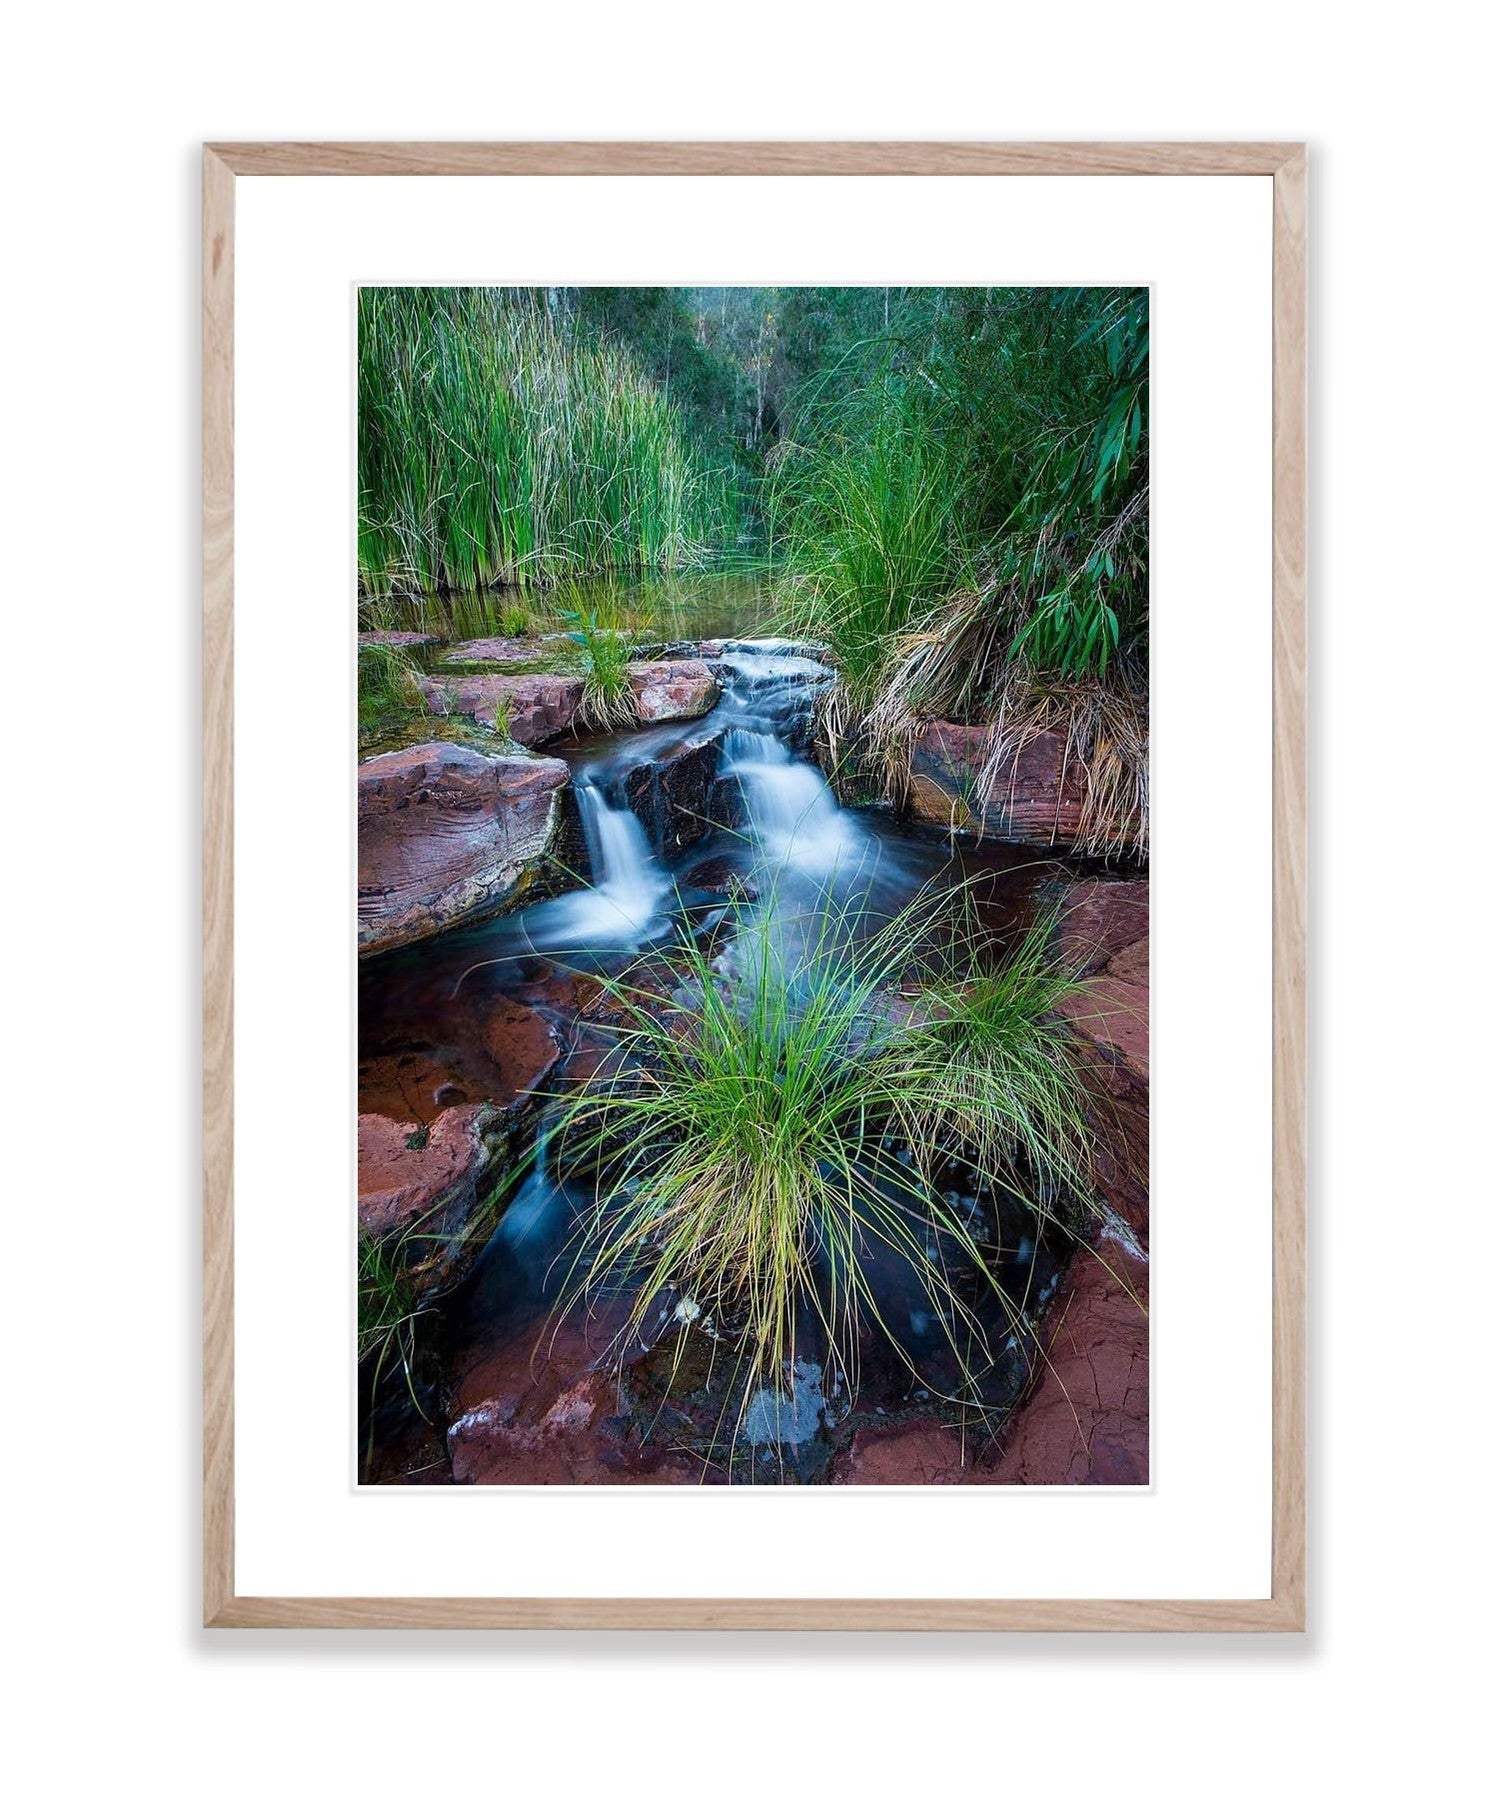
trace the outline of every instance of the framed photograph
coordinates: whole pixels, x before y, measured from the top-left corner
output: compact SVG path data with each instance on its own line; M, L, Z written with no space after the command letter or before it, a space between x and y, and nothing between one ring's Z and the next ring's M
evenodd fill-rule
M204 151L205 1622L217 1626L1297 1631L1304 1627L1304 991L1305 153L1299 144L510 144L219 144Z

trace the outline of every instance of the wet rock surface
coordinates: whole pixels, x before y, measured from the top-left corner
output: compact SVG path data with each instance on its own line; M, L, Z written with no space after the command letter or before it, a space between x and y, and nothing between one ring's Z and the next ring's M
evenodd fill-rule
M423 1021L441 1042L391 1048L361 1060L359 1075L360 1109L416 1125L431 1123L449 1107L487 1102L508 1113L518 1113L543 1087L561 1055L556 1032L539 1011L497 995L467 1006L454 1005L443 1014Z
M463 1374L453 1403L454 1419L447 1438L454 1481L460 1484L686 1484L701 1481L706 1471L693 1457L663 1446L635 1414L611 1351L615 1318L606 1318L587 1330L571 1319L555 1326L544 1319L500 1350L475 1360Z
M712 735L685 736L655 756L634 766L624 778L623 792L631 808L669 861L687 846L700 842L712 826L735 822L739 809L737 785L719 782L720 744Z
M564 762L524 756L490 757L459 745L434 742L376 757L360 765L358 779L358 935L361 955L406 944L512 900L551 845L558 821L558 796L570 777Z
M912 752L911 810L917 819L953 830L982 832L995 838L1043 847L1066 847L1076 842L1083 815L1085 794L1081 770L1067 758L1066 734L1058 730L1038 732L985 779L989 735L986 728L935 721L923 727Z
M1107 1233L1075 1257L1048 1317L1045 1362L1034 1390L1013 1413L994 1452L983 1460L978 1478L1001 1484L1139 1485L1149 1483L1148 1263L1115 1234Z

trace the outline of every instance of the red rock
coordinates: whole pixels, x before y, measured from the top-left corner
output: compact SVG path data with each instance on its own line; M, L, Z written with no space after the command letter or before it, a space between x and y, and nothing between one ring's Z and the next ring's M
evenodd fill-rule
M456 643L444 656L443 661L449 663L523 663L547 656L569 640L566 633L545 633L533 638L489 637Z
M1149 1243L1149 937L1140 937L1115 954L1079 993L1062 1002L1061 1012L1070 1019L1080 1044L1082 1066L1091 1092L1095 1177L1104 1197L1144 1245Z
M433 742L377 757L360 765L358 777L359 946L362 954L387 949L433 934L462 919L501 908L552 845L559 816L558 795L570 777L564 762L522 755L488 757L461 745Z
M375 645L394 648L412 648L434 645L443 641L435 635L413 631L391 630L373 630L358 633L358 642L362 645Z
M924 726L912 750L911 809L917 818L955 830L981 831L994 838L1045 847L1070 845L1077 839L1085 801L1083 771L1066 757L1066 733L1055 729L1035 734L986 781L981 779L988 755L988 729L936 721Z
M1066 891L1058 937L1059 948L1068 963L1082 973L1093 973L1126 947L1144 941L1148 955L1149 915L1149 880L1098 878L1073 882Z
M515 742L527 746L538 745L573 728L584 687L583 678L548 674L490 675L419 678L419 684L430 712L440 716L464 715L489 729L496 729L500 713L506 715L508 736Z
M454 1480L461 1484L683 1484L699 1480L701 1471L690 1456L641 1441L628 1416L630 1403L613 1368L613 1330L622 1315L588 1333L571 1317L547 1319L476 1362L460 1380L448 1442Z
M453 1106L488 1102L508 1112L517 1113L543 1085L562 1053L548 1021L528 1006L500 996L482 997L476 994L431 1022L442 1038L442 1049L404 1048L362 1059L359 1071L359 1110L406 1122L408 1128L433 1121L439 1112Z
M1143 1485L1149 1483L1148 1263L1107 1234L1090 1249L1080 1248L1048 1313L1045 1326L1046 1354L1036 1385L1008 1420L996 1451L985 1455L977 1478L997 1484Z
M700 660L634 662L629 669L629 679L641 721L647 723L699 717L711 710L719 697L719 684L705 663Z
M362 1113L358 1118L359 1178L358 1216L361 1232L388 1239L414 1293L438 1292L456 1282L472 1259L487 1229L474 1230L475 1220L483 1217L502 1135L499 1116L489 1105L464 1105L441 1110L430 1125L415 1127L409 1121Z
M919 1418L887 1425L866 1425L855 1432L848 1446L835 1457L829 1478L833 1485L868 1484L925 1486L955 1484L965 1481L965 1445L958 1429L929 1418Z

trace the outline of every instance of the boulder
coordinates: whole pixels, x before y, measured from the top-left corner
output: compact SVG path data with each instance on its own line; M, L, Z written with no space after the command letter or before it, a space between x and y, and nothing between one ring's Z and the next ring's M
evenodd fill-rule
M670 860L678 850L701 839L712 823L724 824L722 797L716 790L721 748L717 737L698 735L683 738L630 769L625 778L625 792L629 805L644 826L649 840ZM737 798L737 783L732 797Z
M581 677L531 674L419 678L419 684L430 712L439 716L463 715L494 731L501 713L505 714L509 739L526 746L541 744L572 728L585 686Z
M487 756L460 744L430 742L370 759L358 770L358 935L361 955L386 950L429 936L459 921L503 908L512 901L552 844L558 823L559 795L570 779L565 762L523 755Z
M957 831L970 831L1003 840L1043 847L1068 847L1076 841L1082 819L1085 794L1083 770L1067 757L1066 732L1057 729L1040 732L1029 739L1018 752L1010 755L986 781L982 777L988 755L988 728L935 721L926 725L914 742L911 760L911 810L917 819Z
M653 723L700 717L712 709L719 697L719 684L705 662L695 659L670 661L647 661L630 664L628 676L642 723Z
M985 1454L976 1478L996 1484L1144 1485L1149 1483L1148 1267L1143 1257L1115 1233L1106 1232L1090 1247L1079 1248L1048 1314L1044 1329L1046 1353L1035 1387L1010 1415L995 1450Z

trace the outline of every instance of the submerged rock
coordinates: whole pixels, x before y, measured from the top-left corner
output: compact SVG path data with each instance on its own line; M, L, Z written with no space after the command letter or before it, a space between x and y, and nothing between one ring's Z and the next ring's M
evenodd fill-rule
M427 633L405 630L372 630L358 633L359 645L395 648L419 648L438 644L442 641L440 637Z
M494 663L498 664L531 662L548 655L571 642L566 633L546 633L533 638L503 637L490 637L465 641L453 645L442 659L446 663L454 664L477 663Z
M358 778L358 936L361 955L388 949L434 934L459 920L503 908L550 848L558 825L559 795L570 779L565 762L521 755L491 757L457 744L432 742L373 758L360 766Z

